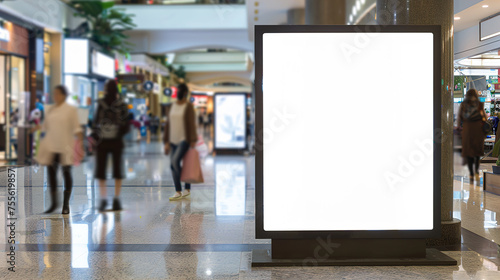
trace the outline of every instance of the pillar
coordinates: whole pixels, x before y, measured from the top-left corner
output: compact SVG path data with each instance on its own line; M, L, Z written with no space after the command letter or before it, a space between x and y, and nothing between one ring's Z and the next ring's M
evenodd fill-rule
M292 8L294 9L289 9L287 13L287 24L290 25L304 25L305 23L305 9L303 8Z
M342 25L346 24L346 0L306 0L305 17L305 24L310 25Z
M460 220L453 219L453 104L454 73L453 64L453 35L454 13L454 0L377 0L377 21L379 25L442 25L442 59L441 64L442 68L441 72L442 84L441 95L442 107L441 116L442 120L441 124L442 130L441 141L442 145L441 160L441 210L442 238L438 240L428 240L428 245L443 245L460 244L461 226Z

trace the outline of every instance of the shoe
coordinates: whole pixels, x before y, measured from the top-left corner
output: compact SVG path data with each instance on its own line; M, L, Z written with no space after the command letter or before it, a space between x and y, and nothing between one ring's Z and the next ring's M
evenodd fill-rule
M176 192L173 196L168 199L171 201L173 201L182 199L183 197L181 193Z
M480 182L480 178L479 174L475 174L475 181Z
M64 191L64 198L63 203L62 214L68 214L70 213L69 204L70 199L71 195L71 192Z
M102 199L100 205L98 209L100 212L105 211L105 210L107 206L107 201L104 199Z
M472 175L469 179L469 183L470 185L474 185L474 178Z
M57 197L57 192L55 192L50 194L51 198L51 206L43 213L45 214L49 214L54 212L58 206Z
M182 194L182 197L185 198L190 196L190 191L189 190L185 190Z
M121 204L119 199L118 198L114 198L113 202L113 206L112 207L113 211L118 211L122 210Z

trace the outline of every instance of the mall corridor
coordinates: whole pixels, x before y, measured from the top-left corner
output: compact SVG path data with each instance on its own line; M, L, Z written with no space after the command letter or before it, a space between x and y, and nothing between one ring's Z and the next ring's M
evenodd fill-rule
M497 218L500 213L500 197L483 192L477 187L471 187L457 175L454 194L455 216L463 220L462 246L439 248L459 262L458 267L299 267L251 268L251 249L271 249L270 240L255 240L254 181L254 156L209 156L203 160L203 174L206 182L193 188L191 198L169 203L168 197L174 193L169 167L169 159L161 153L161 145L157 142L148 145L144 142L127 145L124 161L126 168L126 179L123 186L122 201L124 210L99 213L95 206L98 201L97 189L91 175L94 164L92 158L75 168L74 191L70 216L61 216L58 209L55 214L42 214L46 206L47 176L43 169L33 166L16 169L26 180L18 186L21 207L19 208L17 266L14 279L286 279L472 279L498 279L500 262L498 255L498 244L492 240L500 240ZM1 269L7 269L6 264L2 262ZM1 171L3 181L6 173Z

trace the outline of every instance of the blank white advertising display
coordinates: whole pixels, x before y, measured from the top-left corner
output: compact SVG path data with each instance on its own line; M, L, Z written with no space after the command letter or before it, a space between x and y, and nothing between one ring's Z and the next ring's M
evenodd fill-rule
M359 34L354 33L264 33L263 38L263 85L263 226L265 231L316 231L433 230L433 216L434 62L434 38L432 33L416 32Z
M115 76L115 60L112 58L104 54L99 52L95 52L93 55L93 59L92 72L95 74L100 75L107 78L113 79Z
M64 72L68 74L89 74L89 41L84 39L64 39Z
M243 149L246 145L246 100L246 96L243 94L215 94L215 149Z

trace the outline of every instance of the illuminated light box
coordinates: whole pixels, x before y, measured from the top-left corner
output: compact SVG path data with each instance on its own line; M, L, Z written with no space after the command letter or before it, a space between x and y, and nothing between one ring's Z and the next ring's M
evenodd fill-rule
M94 51L92 57L92 73L103 77L111 79L115 78L115 61L113 58L102 53L97 51Z
M256 26L256 238L299 239L327 236L338 238L434 238L440 235L440 144L440 69L440 28L432 26Z
M89 72L89 41L86 39L64 39L64 72L67 74L78 74L87 75Z
M222 150L240 150L245 149L246 145L246 94L229 94L217 93L215 96L215 107L214 111L215 117L215 149Z

